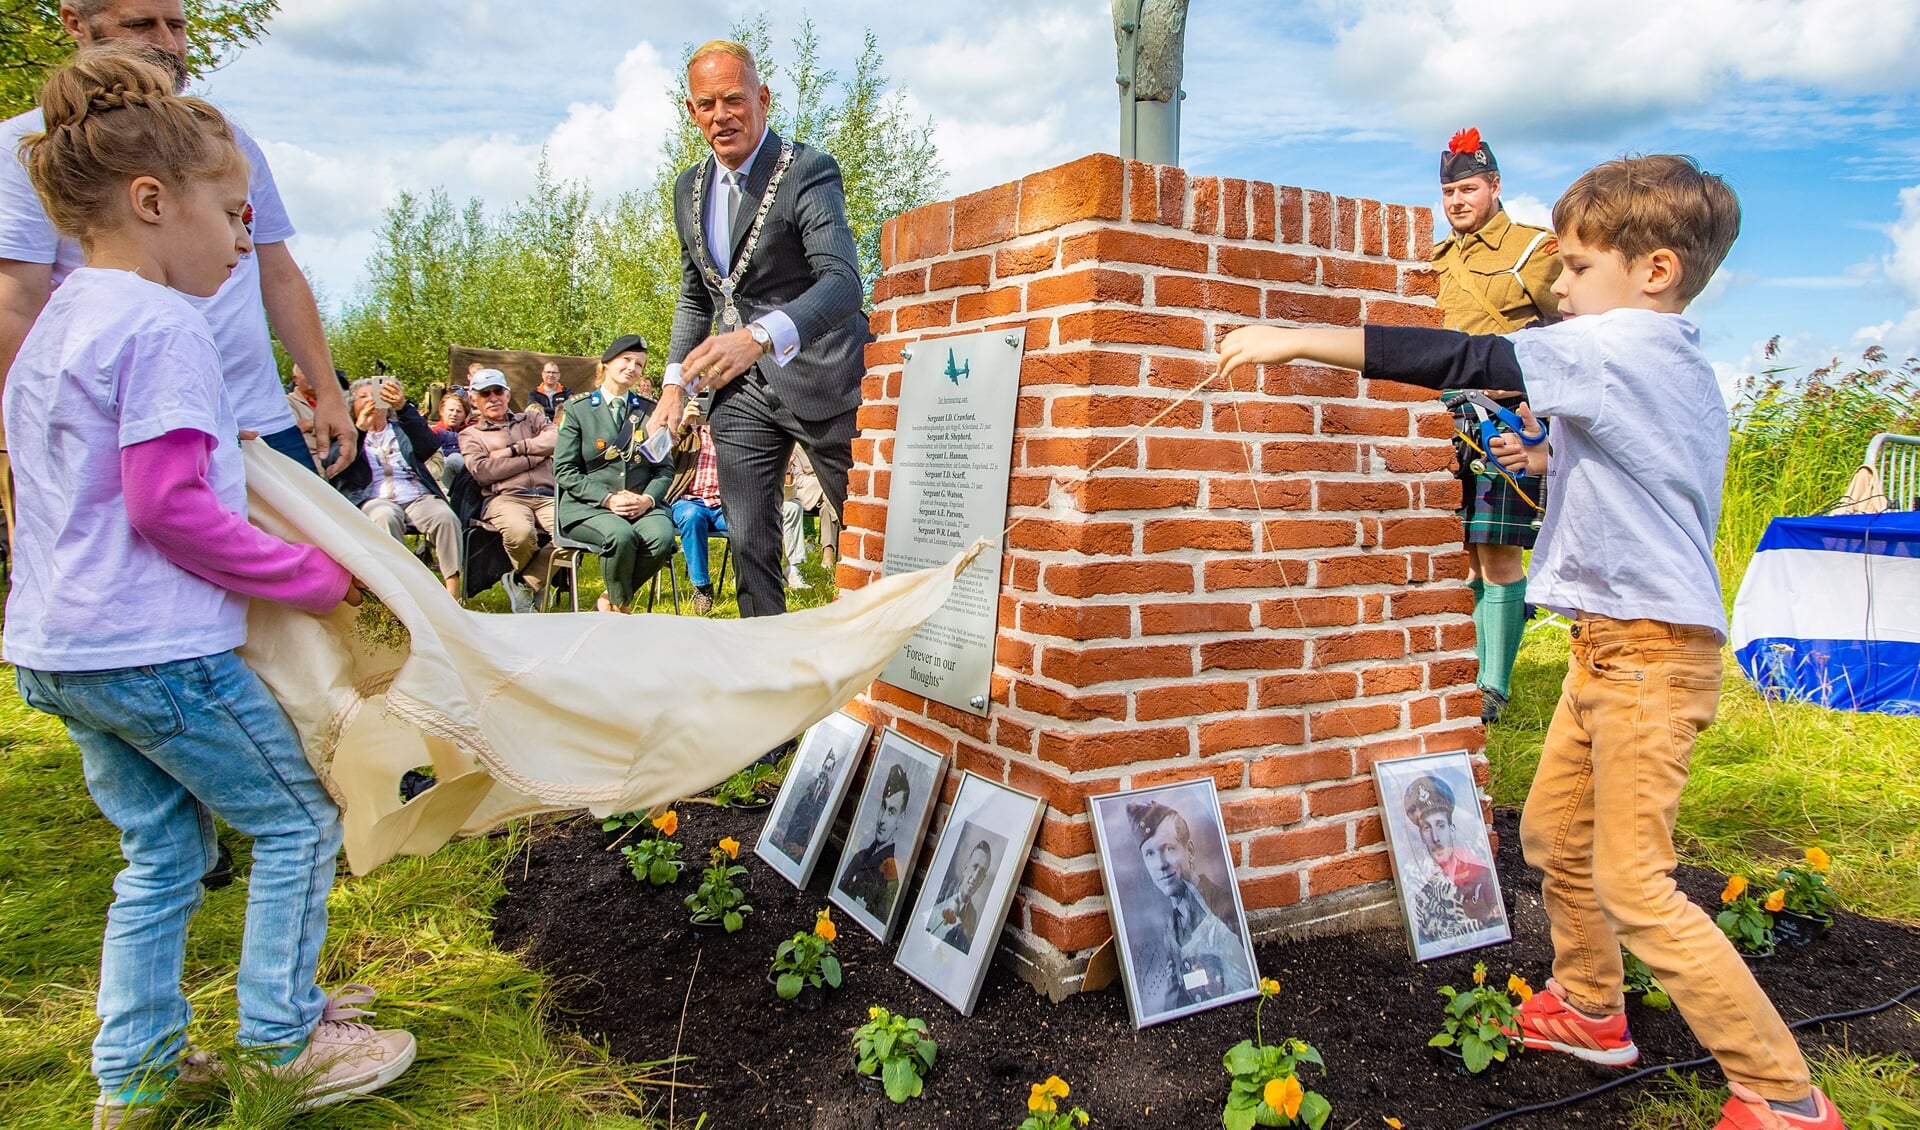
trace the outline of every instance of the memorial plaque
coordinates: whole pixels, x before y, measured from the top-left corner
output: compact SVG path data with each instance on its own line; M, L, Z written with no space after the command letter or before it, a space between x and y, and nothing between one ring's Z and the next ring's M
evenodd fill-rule
M921 341L910 346L904 365L893 456L882 575L939 566L981 537L990 542L975 565L960 574L945 605L914 634L880 676L881 681L978 715L986 714L997 632L1002 552L999 542L1004 528L1024 329Z

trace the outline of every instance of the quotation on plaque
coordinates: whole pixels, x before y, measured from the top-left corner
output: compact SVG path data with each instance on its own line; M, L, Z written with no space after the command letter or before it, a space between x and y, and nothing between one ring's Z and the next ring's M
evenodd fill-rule
M961 710L986 714L997 633L1002 552L999 543L1005 518L1024 328L917 342L907 350L897 417L882 576L939 566L980 538L990 541L977 563L960 574L945 605L913 635L880 676L880 680Z

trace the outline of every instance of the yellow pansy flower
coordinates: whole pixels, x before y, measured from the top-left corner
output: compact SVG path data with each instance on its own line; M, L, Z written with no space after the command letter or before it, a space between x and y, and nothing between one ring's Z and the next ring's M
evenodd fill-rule
M1383 1116L1383 1122L1394 1130L1402 1130L1402 1123L1399 1119L1388 1116Z
M1303 1089L1296 1076L1290 1074L1283 1079L1270 1080L1263 1089L1263 1099L1269 1107L1291 1120L1297 1117L1304 1094Z
M741 846L737 840L730 836L722 839L718 845L719 849L726 854L730 860L737 860L739 851Z
M1486 978L1486 969L1484 963L1476 963L1473 972L1473 980L1476 985L1484 985Z
M1050 1076L1046 1081L1031 1085L1028 1106L1030 1111L1037 1113L1054 1113L1057 1109L1057 1100L1066 1097L1069 1093L1069 1086L1057 1076Z
M1262 978L1259 983L1260 994L1264 997L1270 997L1278 994L1280 986L1276 979L1269 978Z
M1729 903L1738 899L1744 895L1748 888L1748 881L1744 876L1736 875L1731 877L1721 895L1721 902Z
M831 920L828 911L822 910L817 917L813 933L828 943L834 942L837 937L837 929Z
M1778 913L1784 909L1785 901L1785 893L1783 889L1776 889L1768 894L1763 904L1764 908L1771 913Z
M663 836L673 836L677 830L678 824L677 813L671 809L650 822Z
M1831 859L1828 853L1819 847L1809 847L1805 853L1805 860L1815 871L1824 872L1828 870L1831 864Z
M1516 974L1511 974L1507 985L1508 991L1516 996L1523 1002L1530 1000L1534 992L1528 983Z

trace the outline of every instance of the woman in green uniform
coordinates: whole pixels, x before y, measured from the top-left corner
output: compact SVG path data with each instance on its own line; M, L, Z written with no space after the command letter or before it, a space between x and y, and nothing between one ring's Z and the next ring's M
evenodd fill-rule
M664 501L673 482L675 464L672 451L656 464L641 449L646 440L645 423L655 403L633 389L645 370L647 352L644 340L634 334L617 338L603 355L596 389L567 400L562 409L553 466L559 492L557 521L563 536L597 547L606 589L597 606L603 611L627 612L638 589L671 559L677 534Z

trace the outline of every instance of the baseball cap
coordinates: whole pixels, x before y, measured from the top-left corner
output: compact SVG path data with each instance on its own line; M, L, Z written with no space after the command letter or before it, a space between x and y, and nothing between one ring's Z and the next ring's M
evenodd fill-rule
M489 388L500 388L504 389L509 387L505 375L499 370L491 368L484 368L475 373L469 383L469 388L475 392Z
M645 339L638 335L628 334L616 338L607 348L600 358L603 363L609 362L621 354L629 352L649 352Z

